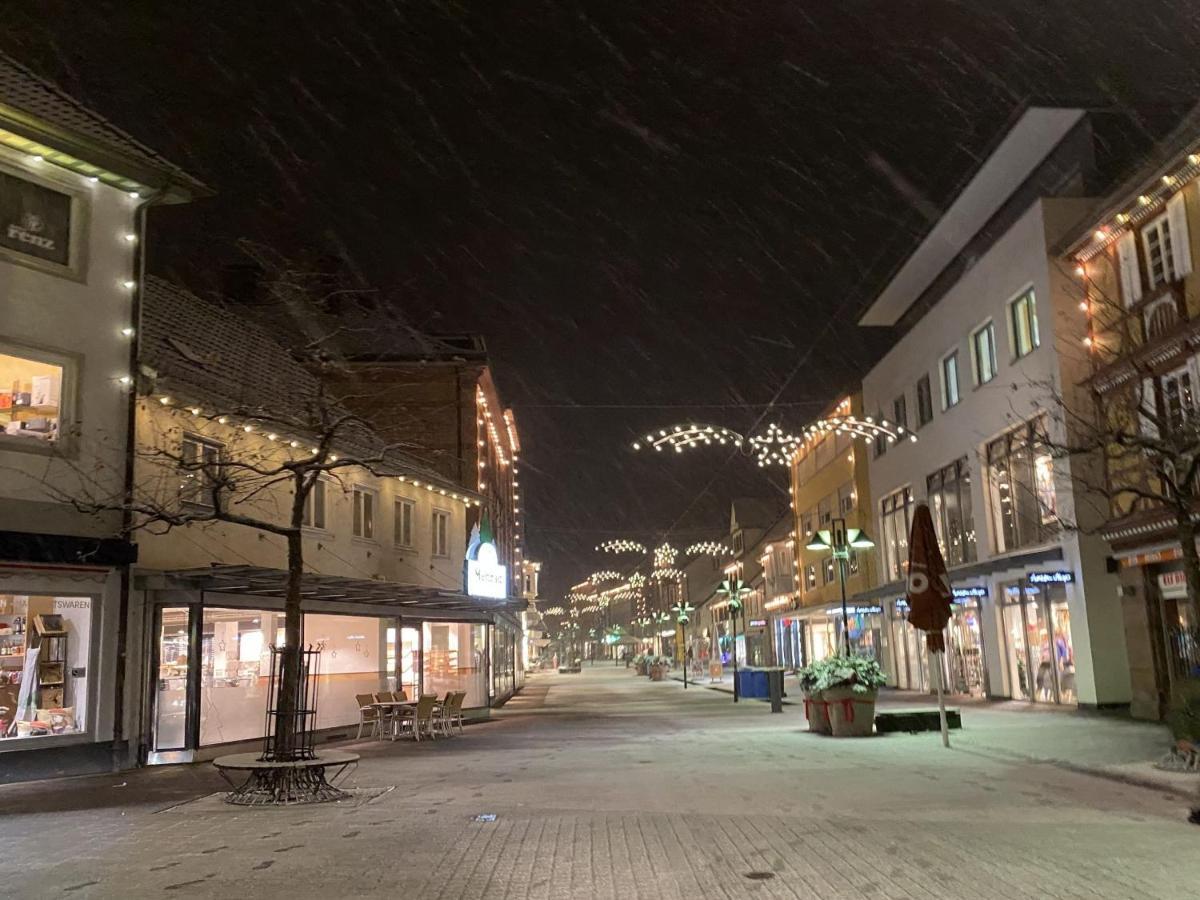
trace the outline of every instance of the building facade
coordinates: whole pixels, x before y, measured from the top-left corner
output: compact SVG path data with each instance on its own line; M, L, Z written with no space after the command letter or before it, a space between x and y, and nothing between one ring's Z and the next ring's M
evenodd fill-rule
M898 341L863 380L863 409L884 418L906 414L919 441L875 446L868 464L880 584L858 598L879 603L891 638L890 681L900 687L927 691L931 685L928 660L916 631L907 626L904 600L909 530L916 503L929 503L955 591L955 610L947 634L946 682L954 693L1091 707L1128 705L1130 685L1117 580L1107 561L1107 547L1096 534L1097 512L1075 477L1080 461L1054 451L1072 443L1075 421L1091 413L1076 404L1073 389L1088 376L1086 317L1080 317L1073 277L1050 251L1093 202L1097 181L1098 127L1082 110L1027 108L876 298L859 324L897 327Z
M5 309L0 334L0 463L6 473L1 490L7 529L0 536L0 780L107 770L125 762L131 724L130 704L136 694L127 678L124 623L126 588L137 550L124 536L121 510L82 510L75 504L85 483L97 481L117 496L126 488L130 403L147 208L155 204L181 202L206 192L203 186L120 130L5 56L0 55L0 294Z
M1174 683L1200 676L1200 655L1197 651L1196 483L1191 461L1200 445L1200 281L1192 262L1200 256L1200 114L1194 109L1123 184L1113 191L1066 241L1062 265L1075 275L1079 305L1076 316L1087 327L1086 345L1092 370L1085 384L1101 413L1094 436L1104 448L1102 473L1107 519L1100 533L1110 541L1119 569L1124 630L1132 687L1132 714L1138 718L1159 719L1165 713ZM1189 599L1189 569L1194 583Z

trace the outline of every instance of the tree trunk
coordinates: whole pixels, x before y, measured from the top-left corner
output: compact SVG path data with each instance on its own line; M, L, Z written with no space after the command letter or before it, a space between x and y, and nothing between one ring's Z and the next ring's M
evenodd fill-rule
M301 667L301 593L303 566L302 534L297 530L287 536L287 573L284 629L285 639L276 706L277 711L275 748L277 758L291 758L298 752L296 729L299 723L297 717L302 674Z

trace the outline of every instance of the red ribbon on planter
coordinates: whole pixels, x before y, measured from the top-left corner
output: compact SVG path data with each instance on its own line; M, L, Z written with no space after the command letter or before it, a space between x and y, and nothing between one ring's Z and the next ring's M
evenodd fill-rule
M847 722L853 722L855 718L854 711L854 705L857 701L852 698L842 698L839 702L841 703L843 716Z

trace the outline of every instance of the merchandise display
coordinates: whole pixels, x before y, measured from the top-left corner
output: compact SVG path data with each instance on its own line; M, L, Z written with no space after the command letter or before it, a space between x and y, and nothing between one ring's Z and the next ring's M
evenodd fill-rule
M92 602L90 598L13 595L0 595L0 745L15 740L53 735L76 734L84 731L82 703L86 700L87 657L91 626Z

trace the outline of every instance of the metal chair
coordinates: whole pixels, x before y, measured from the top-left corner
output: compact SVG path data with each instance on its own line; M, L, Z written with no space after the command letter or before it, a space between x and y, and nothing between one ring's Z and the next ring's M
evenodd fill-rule
M369 726L372 732L381 736L382 717L380 708L373 705L376 701L376 695L367 693L355 695L359 708L360 719L356 740L361 739L364 727Z

